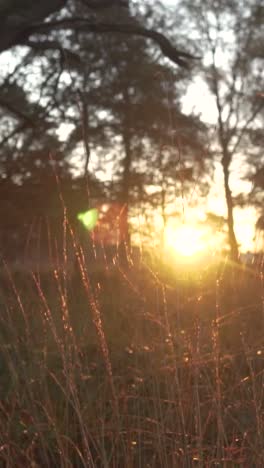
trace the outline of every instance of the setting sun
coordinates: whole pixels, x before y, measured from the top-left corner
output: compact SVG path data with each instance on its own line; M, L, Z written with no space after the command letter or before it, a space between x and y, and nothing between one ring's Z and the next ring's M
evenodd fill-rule
M165 242L168 247L173 250L179 255L185 257L191 257L200 253L206 248L205 231L195 226L187 225L182 225L174 228L167 227L165 234Z

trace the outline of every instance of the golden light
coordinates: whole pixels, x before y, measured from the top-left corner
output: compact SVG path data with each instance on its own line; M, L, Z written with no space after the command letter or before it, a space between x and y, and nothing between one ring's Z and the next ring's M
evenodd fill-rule
M208 245L206 241L206 235L205 231L197 226L184 224L174 228L168 227L165 232L165 241L166 247L183 257L189 258L198 255L204 251Z

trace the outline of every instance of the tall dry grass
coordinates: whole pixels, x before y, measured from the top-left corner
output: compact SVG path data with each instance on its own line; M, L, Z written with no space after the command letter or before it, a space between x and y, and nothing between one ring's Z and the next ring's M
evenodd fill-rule
M0 356L0 454L1 466L10 468L29 467L136 467L203 467L264 466L263 402L264 380L264 286L261 272L220 264L202 266L193 271L173 271L156 260L143 260L136 266L128 261L126 265L118 264L115 269L89 272L83 246L79 244L72 230L68 226L68 237L76 256L76 270L74 276L68 276L67 267L44 274L14 274L6 264L1 273ZM64 258L66 267L67 253L65 249Z

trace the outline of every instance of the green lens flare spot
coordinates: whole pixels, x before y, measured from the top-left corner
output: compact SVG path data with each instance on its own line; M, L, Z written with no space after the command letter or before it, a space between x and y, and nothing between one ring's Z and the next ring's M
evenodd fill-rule
M85 228L89 230L93 230L96 225L98 218L98 210L96 209L91 209L87 211L80 213L77 215L77 219L82 223Z

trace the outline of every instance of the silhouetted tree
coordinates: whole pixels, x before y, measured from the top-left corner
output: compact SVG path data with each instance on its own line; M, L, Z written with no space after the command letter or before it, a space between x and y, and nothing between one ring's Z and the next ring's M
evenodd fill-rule
M264 41L260 26L263 22L263 8L258 1L253 0L249 2L234 1L218 2L203 1L193 2L182 2L187 8L190 33L199 41L204 58L204 65L201 73L215 99L217 114L217 147L214 153L221 161L224 177L224 185L227 210L227 219L231 259L238 260L238 246L235 233L233 212L234 204L230 182L230 174L232 162L237 159L245 163L247 154L255 152L256 148L250 134L260 128L259 118L264 105L264 100L260 98L259 94L263 86L263 67L261 63L260 43Z
M142 196L142 186L154 182L154 176L150 169L143 175L142 167L150 161L158 171L158 150L162 142L171 142L171 167L178 164L169 132L180 132L182 148L189 148L190 154L198 140L194 137L196 130L193 119L186 119L181 112L175 83L168 103L167 92L163 85L164 75L170 75L169 80L178 82L189 75L155 62L152 57L153 49L148 47L144 37L154 38L166 55L171 45L160 33L139 25L138 20L131 16L125 4L123 14L117 9L117 23L113 23L114 13L107 23L101 22L106 10L106 2L71 2L65 3L65 10L59 11L60 4L47 5L42 9L28 2L19 6L14 2L2 7L7 26L11 22L15 26L9 30L14 36L9 44L7 29L3 30L2 40L6 36L6 48L19 44L27 46L15 57L10 71L2 79L0 104L3 133L0 143L1 187L6 195L13 193L13 207L18 192L22 201L22 188L25 203L19 219L26 219L26 209L30 209L29 197L33 197L34 203L31 207L31 215L51 210L50 198L44 196L54 181L53 164L59 179L68 184L73 184L71 158L83 152L79 144L84 144L85 159L84 166L86 178L90 178L88 168L91 152L107 152L117 159L115 170L117 184L111 196L121 204L120 214L121 240L127 243L129 239L128 218L128 207ZM188 54L177 53L178 64L185 66ZM57 14L43 24L43 19L53 12ZM174 129L168 123L168 112L173 120ZM111 36L110 32L122 33L124 36ZM117 155L121 145L123 157ZM129 20L124 29L123 20ZM188 135L187 126L192 128ZM98 38L94 42L95 31ZM15 10L18 16L14 21Z

